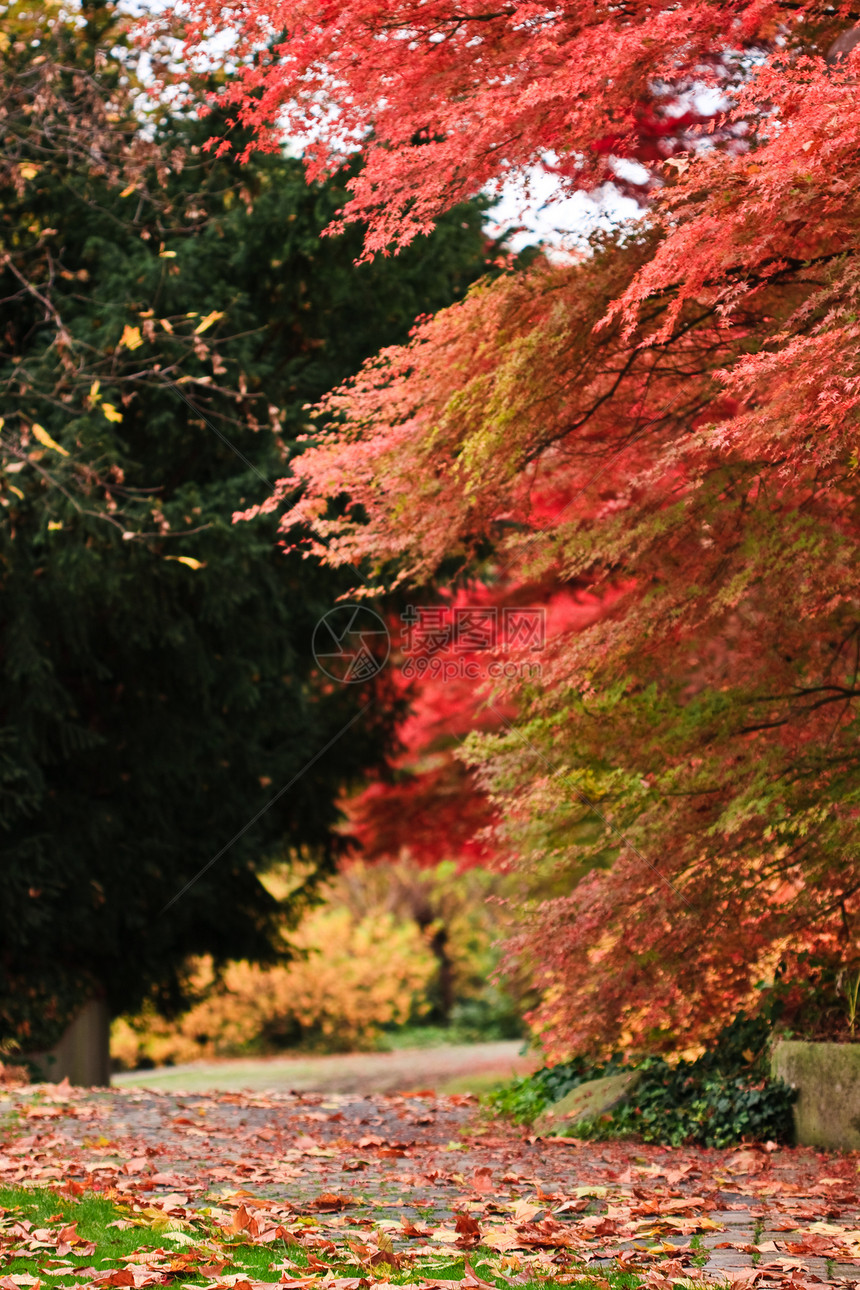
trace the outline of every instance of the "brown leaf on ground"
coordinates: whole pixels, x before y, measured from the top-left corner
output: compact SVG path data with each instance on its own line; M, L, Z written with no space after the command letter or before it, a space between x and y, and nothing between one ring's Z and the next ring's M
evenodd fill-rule
M458 1213L456 1217L455 1226L458 1237L456 1244L462 1248L470 1248L478 1244L481 1238L481 1228L475 1219L466 1214Z
M11 1089L20 1088L29 1084L30 1080L29 1073L26 1067L0 1062L0 1087Z
M356 1203L352 1197L333 1193L324 1193L304 1206L306 1210L320 1212L338 1212Z

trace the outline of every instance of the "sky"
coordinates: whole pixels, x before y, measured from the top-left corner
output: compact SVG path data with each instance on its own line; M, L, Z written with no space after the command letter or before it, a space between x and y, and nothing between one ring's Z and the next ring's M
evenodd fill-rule
M507 182L502 189L500 199L488 214L488 227L495 234L512 227L519 230L509 239L512 249L517 250L538 240L561 251L578 249L595 229L608 227L634 219L641 213L638 204L631 198L624 196L610 183L591 194L580 192L568 197L560 196L560 186L556 175L535 167L529 174L528 195L514 182ZM623 166L631 179L644 178L647 172L636 164L617 162L616 168Z

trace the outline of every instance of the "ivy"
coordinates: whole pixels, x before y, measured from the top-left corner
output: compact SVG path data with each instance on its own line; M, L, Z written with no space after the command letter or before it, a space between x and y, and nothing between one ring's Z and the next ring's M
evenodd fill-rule
M748 1140L791 1142L793 1133L791 1108L796 1094L786 1083L770 1078L768 1062L770 1026L764 1018L749 1018L742 1011L718 1036L713 1046L696 1060L671 1062L657 1055L626 1063L618 1054L600 1064L581 1057L516 1080L488 1098L495 1109L519 1122L528 1123L578 1085L623 1070L636 1069L642 1073L633 1097L610 1114L575 1128L578 1137L610 1138L636 1136L647 1142L671 1145L693 1144L710 1147L724 1147Z

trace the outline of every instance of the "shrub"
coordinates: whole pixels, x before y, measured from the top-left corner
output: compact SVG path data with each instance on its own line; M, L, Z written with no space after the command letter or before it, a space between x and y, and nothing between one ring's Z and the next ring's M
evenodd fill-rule
M632 1099L601 1120L577 1127L577 1136L602 1137L637 1136L645 1141L676 1145L686 1143L720 1148L744 1140L791 1141L793 1133L791 1110L795 1092L781 1081L770 1078L767 1059L770 1030L768 1022L741 1014L718 1035L713 1047L693 1061L682 1059L671 1063L658 1056L627 1062L618 1055L603 1063L592 1063L584 1056L514 1081L488 1098L495 1109L519 1122L530 1123L546 1108L579 1084L624 1069L639 1069L643 1074Z
M462 871L450 860L426 867L403 859L394 862L369 864L359 861L348 864L338 878L336 894L357 917L373 909L389 909L397 918L418 924L437 960L437 972L429 991L429 1021L446 1028L449 1039L460 1042L518 1037L523 1034L524 991L520 982L508 978L503 984L496 979L500 956L499 945L511 922L505 899L514 887L510 878L476 866Z
M113 1025L112 1054L121 1066L157 1065L252 1052L274 1051L294 1044L328 1051L375 1047L382 1027L404 1023L427 1010L426 995L436 964L418 928L378 911L356 921L345 908L324 906L312 911L291 939L302 956L283 966L265 969L243 962L231 963L217 975L209 958L195 963L191 982L201 1000L173 1023L158 1017L150 1007L134 1018L122 1018Z
M111 1052L122 1067L149 1066L222 1056L280 1051L292 1047L329 1051L370 1048L392 1041L403 1027L435 1022L434 1039L458 1042L515 1037L522 1034L522 1006L516 995L493 980L503 922L499 877L477 868L460 874L450 862L423 869L403 862L370 865L353 861L323 888L324 903L311 910L294 932L284 927L283 936L299 955L286 965L261 970L244 962L230 962L217 974L210 959L198 959L191 964L189 988L196 1005L172 1022L158 1017L153 1007L114 1023ZM279 901L290 895L297 877L288 867L274 867L263 880ZM410 1042L421 1042L423 1035L418 1027L403 1037Z

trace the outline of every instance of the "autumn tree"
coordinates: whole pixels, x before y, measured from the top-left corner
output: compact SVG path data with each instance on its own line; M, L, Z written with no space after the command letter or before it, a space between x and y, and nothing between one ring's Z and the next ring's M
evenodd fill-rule
M381 345L404 339L415 316L460 296L487 261L477 205L456 211L433 240L398 262L355 268L361 231L320 244L319 233L343 199L342 178L307 187L300 161L279 154L243 167L207 155L201 122L157 103L145 118L122 17L110 3L72 9L11 4L4 13L2 173L0 177L0 387L3 393L0 550L0 764L3 878L0 888L0 1037L31 1049L48 1043L85 996L104 991L113 1012L134 1008L147 992L165 1009L182 1002L188 954L267 961L279 950L282 916L298 910L307 887L298 886L285 908L270 897L256 875L273 851L301 858L303 876L327 869L338 851L337 795L390 749L395 711L384 677L363 687L332 686L315 669L310 647L314 624L350 586L351 578L279 550L274 518L235 528L231 513L268 495L308 419L304 409Z
M368 219L367 254L411 243L455 200L541 164L552 167L561 194L612 180L640 192L644 218L615 237L598 237L576 261L551 259L473 290L468 299L423 324L407 347L385 351L324 405L332 424L280 485L286 535L312 524L318 553L333 564L359 564L383 587L478 574L525 585L555 578L600 611L588 628L560 633L546 651L540 685L500 685L487 705L517 704L498 735L473 737L468 754L503 813L525 872L550 865L567 875L569 893L538 908L514 949L532 962L545 994L535 1019L551 1052L704 1034L808 949L845 963L857 958L860 650L856 569L860 334L857 326L858 58L852 6L744 0L718 4L425 3L299 0L284 27L268 0L242 6L190 0L189 41L229 26L245 67L223 96L266 149L282 124L307 133L313 174L327 173L353 145L366 157L339 220Z

